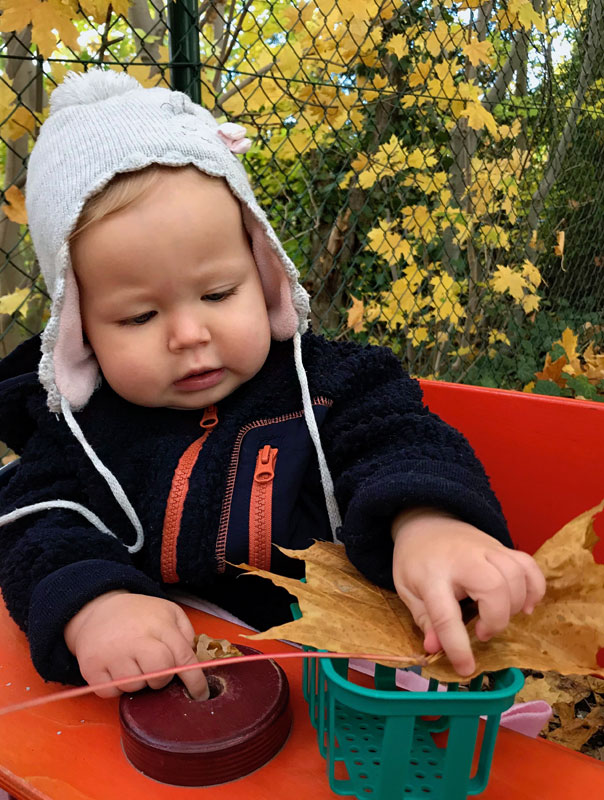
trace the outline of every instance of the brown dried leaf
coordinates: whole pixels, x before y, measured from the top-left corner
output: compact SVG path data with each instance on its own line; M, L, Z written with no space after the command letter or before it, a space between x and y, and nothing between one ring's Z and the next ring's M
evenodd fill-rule
M241 651L234 645L225 639L218 640L212 639L205 634L195 635L194 642L194 647L197 657L200 662L212 659L226 658L243 655Z
M577 751L581 749L594 733L604 726L604 706L595 706L585 718L575 718L573 707L563 704L556 704L553 709L560 718L560 727L545 733L545 738L563 745Z
M477 666L474 674L513 666L537 671L579 675L602 672L596 661L598 649L604 646L604 565L594 563L592 551L597 539L593 527L593 519L604 507L604 501L567 524L538 550L535 556L547 579L546 595L530 617L520 613L514 617L504 632L488 642L480 642L474 634L472 621L468 628ZM401 655L401 664L426 663L426 657L421 655L423 638L407 609L395 593L383 590L367 581L349 562L342 546L321 542L304 551L282 550L285 554L306 562L306 583L241 565L247 571L270 579L277 585L284 587L298 598L303 617L299 620L276 627L249 638L285 638L321 649L345 652L366 652ZM460 678L442 652L431 658L423 673L444 681L454 681Z
M590 684L590 676L576 675L563 676L556 672L545 672L542 678L527 676L523 688L516 696L516 702L528 702L536 700L542 700L553 706L559 703L566 703L572 706L590 695L592 691Z
M255 569L243 564L237 566L253 574L268 578L277 585L285 588L297 597L303 615L301 619L272 628L267 631L246 637L252 639L283 638L322 649L335 651L395 655L401 654L401 662L384 662L390 665L407 666L412 663L425 663L422 634L415 625L409 612L396 593L380 588L363 577L349 561L342 546L326 542L317 542L305 551L296 551L280 548L287 556L306 561L306 583L290 578Z

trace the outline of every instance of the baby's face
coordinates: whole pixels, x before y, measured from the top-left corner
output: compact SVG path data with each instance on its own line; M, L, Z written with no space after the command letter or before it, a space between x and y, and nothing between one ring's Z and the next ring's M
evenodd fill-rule
M219 402L260 370L270 349L270 327L260 278L243 226L239 205L223 181L209 179L192 167L168 171L134 204L85 228L71 248L80 294L80 306L84 329L107 382L121 397L140 406L195 409Z

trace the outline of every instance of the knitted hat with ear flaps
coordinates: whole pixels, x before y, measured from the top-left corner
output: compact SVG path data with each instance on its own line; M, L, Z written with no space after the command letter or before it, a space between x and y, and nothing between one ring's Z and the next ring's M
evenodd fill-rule
M92 349L83 342L78 290L70 259L68 239L86 201L101 190L118 173L136 171L153 164L180 166L192 164L207 175L224 178L240 204L264 291L272 337L282 341L306 330L309 310L308 295L298 281L298 271L285 252L253 194L245 170L234 153L244 151L241 129L229 123L220 125L207 110L192 102L186 95L163 88L144 89L135 79L123 73L97 69L84 73L70 73L50 97L50 112L30 156L26 187L26 201L30 231L45 282L52 299L51 317L43 333L39 378L47 392L49 409L60 413L62 396L75 411L86 405L99 380L99 368Z

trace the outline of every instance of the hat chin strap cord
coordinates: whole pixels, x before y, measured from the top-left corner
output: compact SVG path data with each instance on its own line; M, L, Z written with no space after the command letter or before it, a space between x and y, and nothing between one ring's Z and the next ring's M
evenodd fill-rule
M317 424L312 406L307 377L302 360L301 343L301 335L298 330L293 336L294 348L294 355L296 371L301 388L305 420L317 454L321 479L329 518L333 541L339 544L338 532L342 525L341 516L335 496L332 477L327 464L323 449Z
M97 471L105 480L112 494L132 524L136 532L136 540L134 544L126 547L129 553L136 553L142 548L144 541L144 534L141 522L119 482L112 472L102 463L86 439L83 432L74 417L69 402L65 397L61 395L61 408L66 422L71 431L82 447Z
M307 376L302 361L300 332L296 332L293 337L295 366L302 393L305 420L317 454L320 473L333 540L339 543L338 532L342 525L341 518L334 492L333 480L324 454L310 396ZM139 518L115 475L102 463L86 439L82 430L74 418L69 401L61 395L61 407L66 423L97 471L106 482L112 494L132 524L136 532L136 540L133 545L125 546L129 553L134 554L142 548L144 541L144 532ZM62 508L79 513L90 523L102 533L117 538L94 513L81 504L70 501L57 499L41 502L15 509L7 514L0 516L0 528L27 515L54 508Z

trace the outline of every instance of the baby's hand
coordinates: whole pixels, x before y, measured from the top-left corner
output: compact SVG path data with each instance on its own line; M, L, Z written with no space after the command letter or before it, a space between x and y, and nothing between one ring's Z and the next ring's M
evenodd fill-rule
M77 658L82 675L89 684L94 684L177 666L192 664L198 662L193 649L194 630L184 611L173 602L159 598L122 591L110 591L96 598L84 606L66 625L64 634L67 647ZM172 675L162 678L128 681L116 688L99 690L95 693L104 698L116 696L126 691L133 692L148 686L157 690L171 681ZM183 672L181 678L193 699L205 700L210 695L204 672L200 669Z
M468 635L463 623L459 601L466 597L477 600L479 615L475 630L477 637L483 642L504 630L512 616L521 611L530 614L545 593L545 580L536 562L526 553L509 549L490 536L471 525L435 510L418 509L400 514L393 523L392 532L394 541L393 576L397 592L412 614L416 623L423 631L425 649L432 654L443 648L458 673L463 676L472 674L475 666Z

